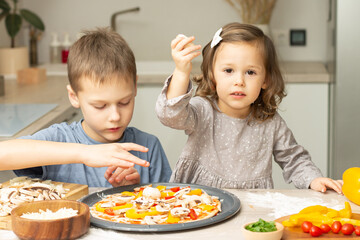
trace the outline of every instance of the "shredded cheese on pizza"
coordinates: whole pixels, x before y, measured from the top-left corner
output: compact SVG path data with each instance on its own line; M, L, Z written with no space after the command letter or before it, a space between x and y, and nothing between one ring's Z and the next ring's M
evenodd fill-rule
M128 224L142 224L146 225L182 223L196 221L210 218L218 214L221 210L221 204L218 197L208 195L203 189L192 189L189 187L179 188L181 187L174 187L168 188L165 186L152 187L152 185L148 185L140 188L136 188L132 191L126 191L106 196L105 198L93 205L90 209L91 213L94 217L109 221Z

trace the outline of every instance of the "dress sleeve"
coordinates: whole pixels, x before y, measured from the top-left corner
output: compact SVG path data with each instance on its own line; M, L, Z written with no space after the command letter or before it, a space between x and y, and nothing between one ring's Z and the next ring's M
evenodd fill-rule
M164 86L157 100L155 110L160 122L166 126L176 129L181 130L185 130L185 133L189 135L196 128L197 124L197 111L194 109L196 108L189 103L192 97L192 85L190 81L187 93L183 95L171 99L167 99L166 95L171 79L171 75L166 81Z
M297 143L291 131L287 126L284 120L278 115L277 116L279 119L276 124L275 135L275 142L273 151L274 159L280 166L283 170L283 176L286 182L289 183L294 182L295 187L304 189L309 188L310 184L315 178L322 177L322 174L319 168L312 162L311 157L307 150L302 146Z

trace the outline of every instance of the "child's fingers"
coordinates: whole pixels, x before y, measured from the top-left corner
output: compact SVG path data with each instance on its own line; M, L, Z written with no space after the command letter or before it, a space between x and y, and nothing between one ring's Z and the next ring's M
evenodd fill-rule
M121 148L127 151L131 151L132 150L134 151L147 152L149 149L141 145L140 145L133 143L117 143L122 146L121 147Z
M129 174L125 176L125 179L128 181L132 181L139 180L140 183L140 176L138 172L136 171L134 172Z
M113 179L118 183L122 181L125 177L127 174L127 170L129 169L123 168L117 168L114 172L112 176Z
M111 166L109 167L108 167L104 175L105 178L108 179L109 179L112 174L117 167L115 166Z
M133 167L133 164L136 164L144 167L148 167L150 164L150 163L135 156L130 153L125 151L126 152L121 152L114 156L114 157L118 159L117 164L115 163L114 165L121 167Z

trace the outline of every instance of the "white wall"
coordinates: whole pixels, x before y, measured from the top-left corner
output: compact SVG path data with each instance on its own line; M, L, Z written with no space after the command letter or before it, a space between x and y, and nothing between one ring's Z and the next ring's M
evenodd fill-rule
M44 20L46 27L43 37L39 44L39 62L49 62L48 50L52 32L58 32L61 36L65 32L69 32L74 40L78 32L85 29L110 25L110 15L117 11L138 6L142 9L137 13L128 13L117 17L118 32L123 35L133 49L138 60L170 60L169 46L171 39L179 33L196 36L199 43L203 45L208 42L219 27L229 22L241 21L238 13L227 4L225 0L184 0L180 1L172 0L81 0L75 1L69 0L22 0L23 7L34 11ZM307 29L307 47L300 47L282 46L278 48L281 60L295 60L326 61L326 44L327 40L326 25L329 1L325 0L277 0L270 26L274 31L283 30L288 34L290 29L301 28ZM0 26L0 46L9 45L4 43L5 30ZM3 20L0 24L4 25Z

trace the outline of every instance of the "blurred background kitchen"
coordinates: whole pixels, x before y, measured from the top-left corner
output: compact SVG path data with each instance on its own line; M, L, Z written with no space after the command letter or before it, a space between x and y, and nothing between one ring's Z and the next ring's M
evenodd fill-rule
M5 74L4 93L0 98L0 141L31 133L52 123L65 120L70 122L80 119L81 115L69 106L66 100L66 64L50 64L50 51L53 33L57 34L60 43L64 41L64 37L67 33L71 42L75 41L82 30L103 26L110 26L112 16L114 29L123 36L133 50L138 64L139 83L134 116L130 125L158 136L173 168L186 140L184 133L161 125L154 113L155 102L166 77L172 73L173 66L170 53L170 41L179 33L196 36L196 42L203 46L212 39L214 33L224 24L235 21L244 22L248 21L241 12L240 0L229 1L223 0L104 0L61 0L28 0L19 2L19 7L31 10L40 16L46 27L37 43L38 68L46 69L47 83L23 84L16 83L17 74ZM346 168L359 166L358 157L360 153L359 143L360 129L357 125L360 121L359 99L360 85L360 45L356 42L360 37L360 31L356 26L359 21L360 1L354 0L276 0L268 22L253 22L264 27L275 43L285 78L288 96L283 100L279 111L293 132L298 142L309 151L315 164L320 168L324 175L339 179ZM26 104L47 103L46 108L29 122L30 117L21 117L10 115L19 110L8 109L11 104ZM32 97L28 91L47 91L50 81L58 81L57 92L64 92L61 101L49 94L44 97ZM294 188L284 182L280 168L275 163L273 176L276 188ZM29 28L24 23L16 42L18 46L29 46ZM3 19L0 23L0 47L9 47L10 40ZM26 119L22 126L10 133L2 134L16 117ZM1 182L13 176L12 172L4 171L0 173ZM199 72L201 56L194 65L194 74ZM26 109L21 112L35 112L41 108L34 104L32 110ZM21 95L28 96L21 101ZM49 96L48 102L43 100Z

